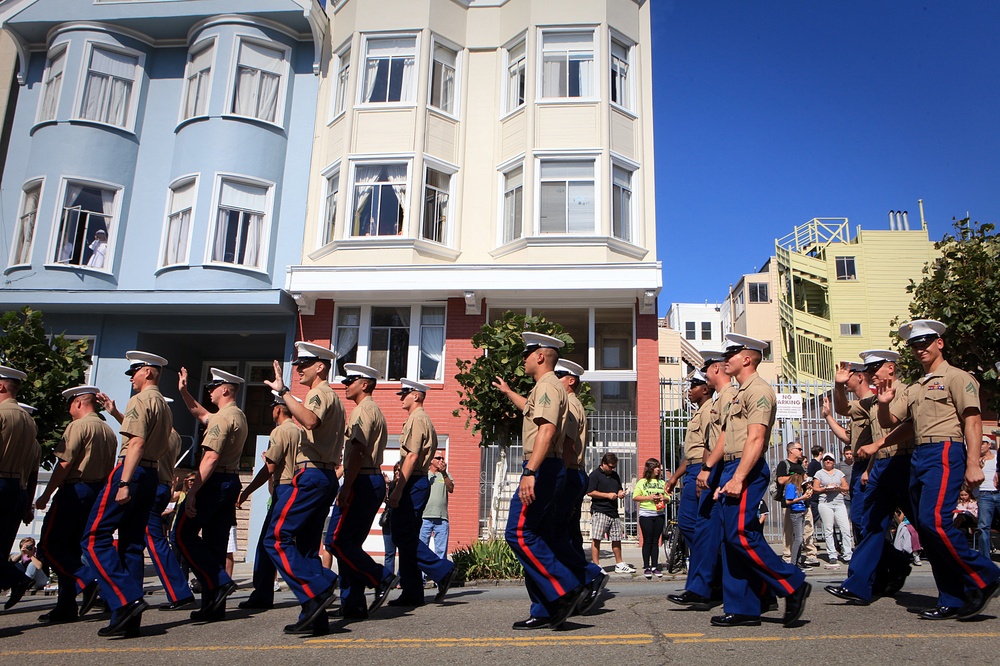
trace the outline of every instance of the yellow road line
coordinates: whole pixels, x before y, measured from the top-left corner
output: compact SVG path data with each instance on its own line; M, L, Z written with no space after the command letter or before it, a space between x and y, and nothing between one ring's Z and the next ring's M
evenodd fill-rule
M499 643L510 642L531 643L570 642L592 642L598 640L650 640L654 638L652 634L606 635L575 635L553 634L540 636L522 637L443 637L421 638L385 638L373 639L351 638L319 638L306 640L306 644L321 644L336 645L362 643L370 643L385 646L391 646L395 644L431 644L435 645L443 643L452 644L478 644L484 641L489 641ZM704 634L685 634L685 636L701 636Z
M753 636L739 637L675 639L671 641L678 644L699 643L748 642L816 641L838 640L901 639L927 639L931 640L963 638L993 638L1000 637L1000 632L952 632L939 634L913 633L858 634L804 636L791 635L787 636Z

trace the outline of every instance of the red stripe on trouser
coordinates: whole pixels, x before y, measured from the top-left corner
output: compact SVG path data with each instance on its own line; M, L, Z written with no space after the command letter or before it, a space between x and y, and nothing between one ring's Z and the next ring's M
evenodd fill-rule
M188 520L186 512L182 512L178 524L178 533L176 541L178 546L182 552L185 559L192 568L196 569L201 578L210 589L202 591L203 593L214 589L214 584L210 576L201 568L196 565L186 545L185 540L182 536L185 525Z
M950 473L950 469L948 456L952 441L945 441L942 448L942 461L943 475L934 509L935 530L949 553L981 590L987 585L982 579L958 554L953 544L946 534L944 529L941 512Z
M344 564L348 566L358 574L371 582L370 587L376 588L380 581L372 577L366 572L361 570L351 561L343 556L343 552L337 544L337 537L344 524L347 513L350 508L350 502L347 507L343 508L336 528L331 543L335 552L335 556Z
M301 586L306 594L311 597L316 596L306 582L303 581L294 575L289 561L284 549L282 547L282 543L280 535L281 529L287 517L287 515L295 500L298 490L297 482L304 470L300 470L293 479L292 485L293 489L285 505L279 518L276 522L273 534L275 541L275 548L278 553L282 563L284 573Z
M523 528L526 517L526 507L523 503L518 519L517 532L518 542L520 546L530 560L544 577L548 580L560 597L566 594L564 589L555 577L550 574L528 547L523 536L524 531Z
M108 485L105 490L104 496L88 536L88 543L87 550L91 560L92 565L97 568L102 578L109 584L123 606L129 603L123 593L110 577L100 561L94 548L96 540L96 531L101 522L108 504L113 488L110 482L116 472L122 465L118 465L114 469L111 474Z
M766 573L776 580L790 595L796 590L784 578L777 575L768 568L760 557L753 549L750 545L746 536L745 523L747 493L745 488L741 496L738 523L738 533L741 544L753 561Z
M178 596L170 583L168 575L156 549L155 543L153 538L149 532L148 525L146 530L147 542L147 548L152 558L154 566L157 570L158 574L162 581L172 603L178 601Z

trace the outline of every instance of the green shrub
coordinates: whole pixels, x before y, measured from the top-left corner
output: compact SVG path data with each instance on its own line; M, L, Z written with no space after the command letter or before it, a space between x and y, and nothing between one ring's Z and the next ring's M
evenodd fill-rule
M477 541L469 546L458 549L452 553L452 558L455 564L459 581L474 580L490 580L523 578L523 568L510 547L501 537L487 540Z

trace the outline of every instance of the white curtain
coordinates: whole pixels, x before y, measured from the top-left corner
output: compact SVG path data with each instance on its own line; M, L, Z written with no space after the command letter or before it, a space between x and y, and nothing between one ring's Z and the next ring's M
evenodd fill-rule
M259 71L239 66L237 75L236 94L235 93L233 113L241 115L254 117L256 112L257 82L260 75Z
M135 57L95 47L92 52L82 112L84 118L122 126L126 125L131 90L138 61Z
M261 72L259 100L256 117L260 119L272 122L276 120L278 93L280 85L280 76L271 73Z
M168 226L163 265L172 265L184 262L187 249L186 245L189 231L191 210L188 209L172 215L168 219Z
M566 86L566 69L567 63L564 55L559 54L557 55L545 55L543 62L543 82L542 97L546 98L559 97L564 97L567 95Z
M386 166L388 180L392 185L400 209L404 209L405 201L407 178L407 164L393 164ZM396 234L403 234L402 223L396 230ZM384 214L381 210L379 214Z
M217 223L213 252L213 261L225 262L225 250L228 227L230 211L220 207Z
M261 248L263 220L263 216L259 214L247 214L245 218L248 223L246 235L244 239L245 250L243 264L248 266L259 267L260 261L262 255Z
M378 72L380 60L378 59L369 59L367 63L365 83L364 101L369 102L377 101L372 99L378 76Z
M30 262L30 253L36 220L39 196L39 190L35 189L25 193L24 205L22 214L19 220L20 230L18 244L14 264L26 264Z
M211 79L211 68L214 51L214 45L210 45L191 55L188 67L188 85L186 117L190 118L196 115L201 115L207 113L207 104Z
M378 182L382 166L366 166L360 165L355 167L355 184L354 217L352 235L357 236L371 235L370 220L362 221L361 216L374 191L374 183Z
M579 97L593 97L594 93L593 86L594 82L593 69L593 59L590 54L585 56L573 56L572 61L578 65L578 71Z
M338 327L337 333L336 348L337 352L342 356L347 356L356 347L358 339L359 331L358 327Z
M436 326L424 326L421 331L420 348L422 361L420 365L421 379L439 379L441 363L444 345L444 328ZM427 361L425 365L424 358Z
M400 96L400 101L406 102L415 100L416 96L416 85L417 81L415 63L414 57L409 57L404 60L404 65L402 75L402 80Z
M42 106L41 120L51 120L56 118L59 96L65 63L66 49L62 49L59 53L54 56L50 57L50 59Z

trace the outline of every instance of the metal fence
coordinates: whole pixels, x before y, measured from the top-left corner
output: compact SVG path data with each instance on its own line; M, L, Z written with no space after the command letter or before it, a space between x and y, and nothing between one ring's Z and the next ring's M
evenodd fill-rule
M842 461L843 444L834 437L821 413L823 396L830 397L834 383L821 381L792 383L780 380L771 384L777 394L796 394L802 396L803 410L801 419L778 419L773 427L770 445L765 455L769 467L773 469L785 457L786 445L792 441L801 442L808 462L811 447L815 445L821 446L825 452L831 452ZM687 400L687 389L683 382L661 379L660 386L662 459L671 471L676 469L683 457L683 443L687 425L694 412ZM764 527L765 535L769 540L778 541L782 539L782 511L779 502L765 496L769 511Z
M626 489L626 499L619 502L619 513L624 517L626 541L634 541L638 539L637 515L631 493L641 465L637 458L637 420L634 414L627 412L607 412L588 415L588 441L583 469L589 471L598 467L604 454L612 451L618 458L618 472ZM481 447L480 486L480 534L483 538L502 537L506 524L510 501L520 482L523 451L519 439L506 448L496 445ZM590 532L590 499L585 497L581 519L581 529L586 539Z

